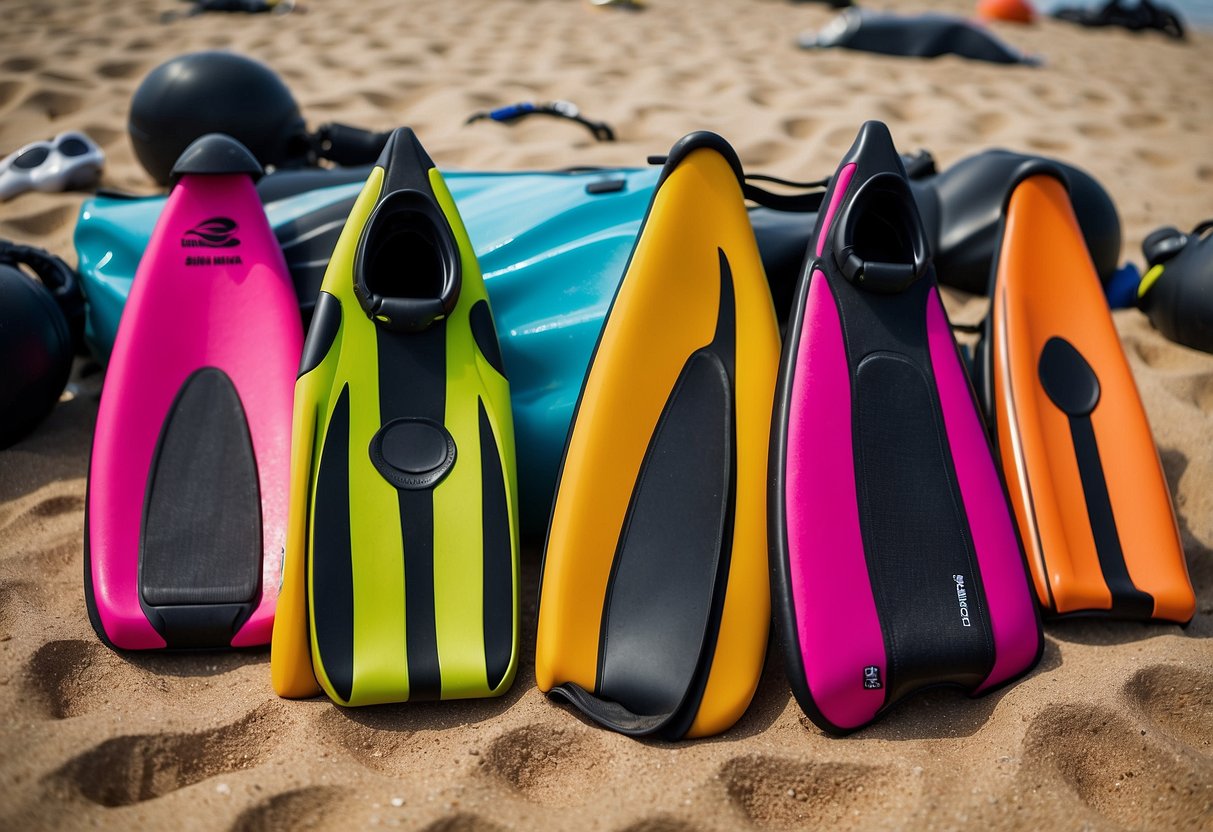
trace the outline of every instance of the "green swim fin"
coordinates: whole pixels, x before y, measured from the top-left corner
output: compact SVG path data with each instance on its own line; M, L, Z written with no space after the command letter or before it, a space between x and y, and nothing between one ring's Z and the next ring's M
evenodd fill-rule
M292 516L284 570L285 599L274 633L274 688L283 696L308 695L311 673L330 698L343 705L491 696L508 690L516 670L519 632L517 487L510 397L487 295L472 247L443 179L410 129L394 132L353 208L328 266L307 338L296 392L292 466Z

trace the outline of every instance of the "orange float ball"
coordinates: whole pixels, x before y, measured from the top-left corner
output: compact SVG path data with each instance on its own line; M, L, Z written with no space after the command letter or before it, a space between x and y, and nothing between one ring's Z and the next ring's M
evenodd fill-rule
M976 11L977 16L984 19L1004 22L1031 23L1035 17L1035 12L1028 0L978 0Z

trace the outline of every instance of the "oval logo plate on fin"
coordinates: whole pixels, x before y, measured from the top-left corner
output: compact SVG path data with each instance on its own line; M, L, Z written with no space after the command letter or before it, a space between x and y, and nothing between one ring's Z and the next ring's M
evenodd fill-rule
M372 439L369 448L371 461L386 480L399 489L412 490L431 489L440 483L454 465L456 457L456 446L453 438L443 426L433 420L418 418L398 418L384 425Z

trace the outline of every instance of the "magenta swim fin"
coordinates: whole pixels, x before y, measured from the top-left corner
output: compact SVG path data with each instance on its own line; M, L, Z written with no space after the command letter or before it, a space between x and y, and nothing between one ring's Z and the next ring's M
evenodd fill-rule
M796 295L784 345L772 432L770 517L774 602L792 688L805 711L824 730L841 734L867 725L901 698L924 687L950 682L976 695L1022 675L1036 663L1043 644L1023 556L1001 479L940 298L923 228L902 165L885 124L866 123L831 183Z
M86 505L84 576L89 617L102 641L121 649L242 647L269 643L279 582L286 525L293 385L302 350L302 328L292 282L253 185L262 168L242 144L214 133L197 140L182 154L173 171L173 189L139 266L117 334L100 403L90 464Z

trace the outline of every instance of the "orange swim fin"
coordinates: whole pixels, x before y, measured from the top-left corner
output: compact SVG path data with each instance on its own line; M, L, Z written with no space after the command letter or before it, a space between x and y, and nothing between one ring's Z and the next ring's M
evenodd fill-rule
M991 281L992 306L977 357L980 392L991 423L1040 604L1053 615L1096 615L1186 623L1194 614L1195 602L1169 492L1144 409L1097 276L1070 203L1062 171L1045 163L1030 163L1019 172L1005 206L1000 244Z

